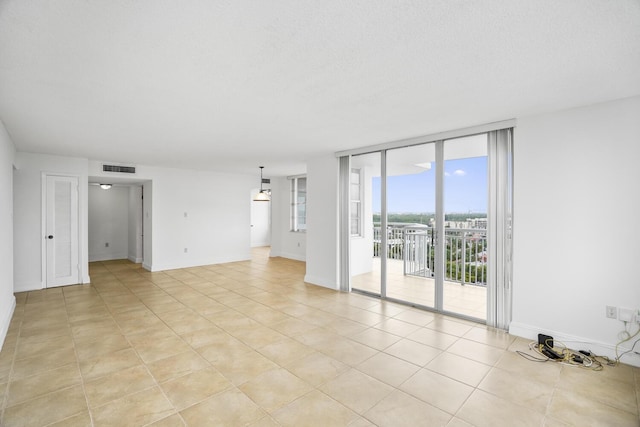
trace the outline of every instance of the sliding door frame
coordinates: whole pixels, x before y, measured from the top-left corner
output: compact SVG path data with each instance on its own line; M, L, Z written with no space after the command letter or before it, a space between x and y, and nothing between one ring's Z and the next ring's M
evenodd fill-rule
M387 210L387 177L386 158L387 150L431 143L436 143L436 192L435 235L437 255L435 261L435 284L434 307L430 307L405 301L387 297L387 275L388 237L386 232L381 232L381 246L380 250L381 268L380 299L387 300L474 321L481 320L458 313L445 311L443 307L444 257L444 144L445 140L487 133L488 137L489 185L488 227L489 259L493 259L488 270L486 325L507 330L511 319L511 272L513 211L512 207L513 175L513 128L516 123L515 119L473 127L403 140L357 149L338 152L336 156L340 158L340 243L341 259L340 275L341 281L340 290L351 291L349 271L349 244L350 234L348 226L350 204L348 198L348 188L342 182L349 179L350 156L379 152L381 157L381 230L386 230L388 225ZM370 295L377 295L367 292L363 292Z

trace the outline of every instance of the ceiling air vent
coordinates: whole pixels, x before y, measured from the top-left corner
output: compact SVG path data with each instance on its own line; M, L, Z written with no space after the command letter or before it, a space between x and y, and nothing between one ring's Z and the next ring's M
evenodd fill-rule
M135 174L136 170L136 168L132 166L128 166L112 165L103 164L103 171L106 172L115 172L122 173Z

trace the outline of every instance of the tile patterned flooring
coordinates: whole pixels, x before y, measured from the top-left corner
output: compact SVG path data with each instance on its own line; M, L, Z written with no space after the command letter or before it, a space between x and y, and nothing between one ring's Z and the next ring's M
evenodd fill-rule
M0 358L1 425L6 426L380 426L639 426L640 369L624 365L595 372L553 364L528 362L513 351L527 349L526 341L480 325L357 295L336 292L303 283L304 263L278 258L269 259L267 250L257 249L251 261L152 273L126 261L97 262L90 265L92 284L74 286L17 294L17 306Z

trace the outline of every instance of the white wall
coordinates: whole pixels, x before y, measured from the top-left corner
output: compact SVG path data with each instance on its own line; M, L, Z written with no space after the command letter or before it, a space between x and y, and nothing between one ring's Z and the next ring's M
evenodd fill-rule
M13 294L14 271L13 260L13 168L15 153L15 148L1 120L0 122L0 236L3 236L0 240L0 351L5 340L7 332L15 307L15 298Z
M17 152L15 158L15 165L17 169L14 174L13 190L14 194L14 220L13 224L14 240L14 290L17 292L29 290L41 289L46 285L42 269L42 246L44 239L44 235L42 231L42 173L48 173L75 176L79 177L79 238L81 243L79 248L81 283L89 283L88 266L88 221L87 198L88 188L87 159Z
M251 176L178 169L138 166L135 178L153 181L144 185L144 221L145 235L144 266L152 271L180 268L250 259L250 199L248 195L256 182ZM109 176L101 171L101 163L91 161L89 168L92 176Z
M291 181L283 177L281 178L272 178L270 186L272 191L271 203L272 215L272 222L271 247L270 256L275 257L282 257L302 261L306 261L306 252L307 232L290 232L290 185Z
M588 348L611 355L623 323L605 317L605 305L640 309L640 278L636 267L640 259L639 241L640 181L640 97L533 117L519 118L515 134L513 321L509 331L517 335L533 338L540 332L546 332L565 341L584 341L595 345L578 344L578 348ZM640 357L635 356L622 361L640 365Z
M138 185L128 187L128 252L127 257L131 262L140 263L143 261L142 256L142 246L143 242L142 238L143 234L142 225L142 186L136 186Z
M334 289L339 289L338 272L338 200L338 181L339 161L334 155L313 159L307 162L307 252L307 259L305 281L314 284Z
M132 178L148 180L144 185L144 267L154 271L250 259L250 201L247 195L255 182L250 176L165 168L138 166L138 174ZM101 163L84 159L25 153L15 153L17 170L14 176L14 291L41 289L44 283L41 270L42 216L41 181L43 172L76 175L80 177L80 247L82 282L88 284L88 176L110 176L101 171Z
M129 251L129 187L117 186L105 190L95 185L90 185L88 189L88 244L89 262L118 259L127 259Z

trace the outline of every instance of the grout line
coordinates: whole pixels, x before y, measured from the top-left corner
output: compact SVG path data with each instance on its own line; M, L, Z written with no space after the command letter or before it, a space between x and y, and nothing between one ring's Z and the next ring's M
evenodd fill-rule
M171 400L166 394L157 379L153 376L146 363L130 340L127 334L121 329L120 324L116 320L111 309L104 299L103 300L105 305L110 314L112 319L125 339L140 361L145 370L152 380L155 385L154 386L125 395L126 396L137 393L141 392L148 389L157 388L164 397L169 404L173 407L174 414L179 414L177 409ZM158 319L164 323L164 321L157 316L149 307L145 305L136 294L136 298L143 303ZM126 288L130 290L120 279L117 280ZM122 395L121 397L110 402L107 402L102 405L103 406L108 404L123 397ZM162 419L152 421L151 425L154 422L162 420ZM156 283L153 285L157 287ZM179 415L181 419L183 418ZM165 324L167 327L169 326Z
M65 308L65 312L67 319L67 323L69 327L71 335L71 340L72 340L75 359L76 364L80 378L80 383L85 400L86 405L90 420L91 426L94 426L93 414L90 406L85 387L85 382L84 377L82 371L80 367L80 362L76 346L76 339L70 324L65 293L63 289L63 299Z

